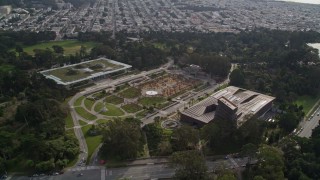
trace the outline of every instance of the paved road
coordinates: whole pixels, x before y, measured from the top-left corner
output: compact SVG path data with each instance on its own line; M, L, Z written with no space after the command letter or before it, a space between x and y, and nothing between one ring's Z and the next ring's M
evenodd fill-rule
M63 175L53 176L34 177L32 178L23 176L17 177L13 177L12 180L41 180L39 179L46 180L76 180L80 179L85 180L114 180L122 178L128 178L134 180L148 179L159 178L169 178L173 176L175 172L174 168L168 166L168 164L147 164L147 165L118 168L105 169L104 167L95 166L81 167L76 167L65 173ZM233 159L231 158L226 160L208 161L206 162L209 172L214 172L220 169L233 169L238 170L242 168L247 162L247 158L241 158ZM84 174L81 176L80 174Z
M298 136L302 137L306 137L307 138L311 137L312 131L315 127L319 125L320 115L320 107L318 107L313 113L313 115L312 113L309 119L308 119L304 122L302 122L302 128L301 132L299 132Z

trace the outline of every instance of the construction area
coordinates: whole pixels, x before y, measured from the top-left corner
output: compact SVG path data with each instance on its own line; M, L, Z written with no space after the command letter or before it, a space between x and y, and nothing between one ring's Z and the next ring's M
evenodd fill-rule
M245 123L248 117L259 117L269 111L272 107L273 102L275 99L274 97L243 89L234 86L230 86L211 95L211 96L204 100L187 109L181 113L180 120L187 123L197 126L202 126L212 121L216 118L218 118L235 122L238 128Z

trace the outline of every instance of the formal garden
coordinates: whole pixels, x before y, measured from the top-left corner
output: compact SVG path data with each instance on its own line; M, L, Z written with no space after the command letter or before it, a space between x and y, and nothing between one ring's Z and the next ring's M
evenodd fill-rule
M139 119L147 118L160 110L162 110L175 103L174 98L190 90L193 90L201 84L193 79L189 79L178 75L163 73L159 73L152 76L148 76L111 87L107 88L91 94L81 96L74 102L73 107L78 115L79 119L79 124L82 128L84 134L88 145L88 153L89 157L92 155L93 151L97 148L101 141L101 136L99 133L95 134L99 128L116 119L136 118Z

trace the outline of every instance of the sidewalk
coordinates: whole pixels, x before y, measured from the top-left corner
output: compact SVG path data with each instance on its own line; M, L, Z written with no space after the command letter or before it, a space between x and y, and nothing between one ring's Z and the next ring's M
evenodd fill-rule
M150 164L162 164L167 163L169 162L168 158L162 157L164 158L155 158L141 159L129 161L126 162L127 167L128 166L136 166Z

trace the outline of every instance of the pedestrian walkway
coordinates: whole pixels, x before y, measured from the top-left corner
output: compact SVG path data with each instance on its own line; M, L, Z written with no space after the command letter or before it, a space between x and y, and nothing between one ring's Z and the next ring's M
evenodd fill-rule
M130 161L129 161L126 163L128 167L129 166L143 165L150 164L160 164L167 163L169 162L168 158L162 157L164 158L155 158L141 159Z

